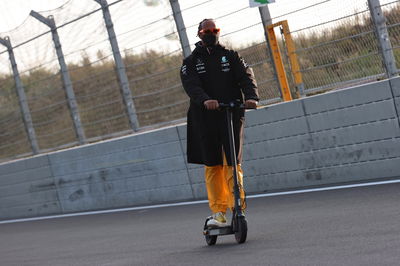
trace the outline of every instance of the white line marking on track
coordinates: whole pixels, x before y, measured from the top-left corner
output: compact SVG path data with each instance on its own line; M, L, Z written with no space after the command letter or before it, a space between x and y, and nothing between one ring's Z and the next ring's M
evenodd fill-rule
M84 212L67 214L37 217L6 220L0 221L0 224L7 224L12 223L34 221L51 219L69 217L84 216L86 215L103 214L130 211L168 207L181 206L192 205L197 204L208 203L208 200L201 200L199 201L193 201L176 203L153 205L143 206L126 208L122 208L106 210ZM400 183L400 180L390 180L384 181L346 185L317 188L298 190L282 192L259 194L247 196L247 198L254 198L269 197L285 195L297 194L324 191L343 189L352 188L372 186L388 184Z

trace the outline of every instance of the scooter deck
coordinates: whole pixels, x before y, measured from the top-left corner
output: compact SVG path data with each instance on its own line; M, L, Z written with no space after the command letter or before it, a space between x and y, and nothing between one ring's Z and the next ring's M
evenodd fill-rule
M204 230L203 233L205 235L213 236L220 235L227 235L234 234L234 233L231 226L225 226L227 227L213 228L209 228Z

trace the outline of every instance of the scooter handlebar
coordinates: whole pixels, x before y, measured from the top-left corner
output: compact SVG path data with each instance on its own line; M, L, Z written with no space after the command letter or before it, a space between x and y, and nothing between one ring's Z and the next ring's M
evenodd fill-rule
M255 108L251 108L245 107L247 106L243 103L237 102L224 103L220 102L218 104L220 108L224 108L239 109L257 109Z

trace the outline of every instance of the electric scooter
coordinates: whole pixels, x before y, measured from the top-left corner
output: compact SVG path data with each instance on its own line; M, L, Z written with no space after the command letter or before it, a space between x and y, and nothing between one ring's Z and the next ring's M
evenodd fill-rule
M229 235L234 234L236 241L240 244L245 242L247 237L247 222L243 213L242 207L242 203L240 199L240 191L237 170L237 164L235 146L234 134L233 127L232 114L235 109L245 109L245 105L237 102L230 102L229 104L219 103L219 107L222 109L225 109L227 119L229 139L230 151L230 156L233 169L234 193L235 204L234 209L232 215L231 225L230 226L215 228L209 228L206 223L213 217L208 217L205 222L203 232L206 241L208 245L213 245L217 242L217 237L223 235Z

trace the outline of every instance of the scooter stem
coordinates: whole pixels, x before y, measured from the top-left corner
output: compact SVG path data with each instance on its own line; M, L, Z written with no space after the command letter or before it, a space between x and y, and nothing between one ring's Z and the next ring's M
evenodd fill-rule
M234 109L234 105L229 106L231 107L224 108L226 109L226 113L228 128L230 150L230 154L231 162L233 169L234 193L235 202L235 206L234 206L237 216L243 216L242 208L241 203L240 197L239 184L237 168L237 163L235 147L234 131L233 128L232 113Z

